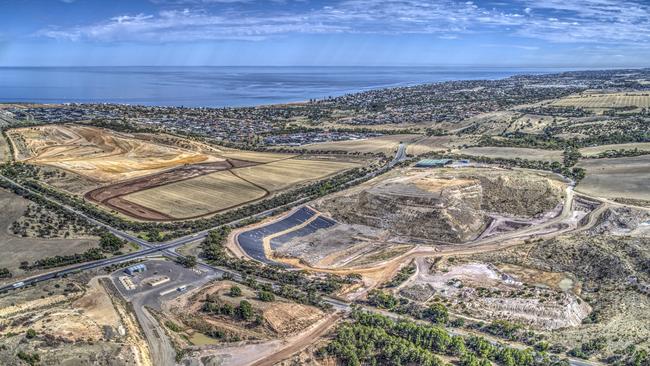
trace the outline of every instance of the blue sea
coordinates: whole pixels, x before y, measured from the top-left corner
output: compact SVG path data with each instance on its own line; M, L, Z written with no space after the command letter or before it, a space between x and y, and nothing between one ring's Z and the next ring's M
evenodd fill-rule
M295 102L379 88L411 85L452 80L505 78L517 74L535 74L565 71L557 69L507 69L503 68L431 67L0 67L0 102L64 103L68 102L187 106L200 107L250 106L268 104Z

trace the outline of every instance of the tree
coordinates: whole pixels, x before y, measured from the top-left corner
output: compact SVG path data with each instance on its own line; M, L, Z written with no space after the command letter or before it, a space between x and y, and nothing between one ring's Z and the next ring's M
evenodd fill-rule
M158 228L154 227L153 227L147 232L147 236L150 241L160 241L161 237L161 234Z
M466 350L465 342L464 341L463 337L459 336L453 336L448 346L448 353L455 356L459 356L465 354Z
M0 268L0 279L10 278L14 275L8 270L10 269L4 268Z
M229 292L229 296L234 297L238 297L242 295L242 291L241 288L235 285L232 285Z
M40 356L36 353L29 354L21 350L17 353L17 357L25 362L30 365L36 365L40 360Z
M112 253L117 251L121 249L124 245L124 241L120 239L112 233L107 232L101 236L99 244L101 250L108 253Z
M397 306L399 302L397 298L386 292L379 290L371 290L368 295L368 303L373 306L390 310Z
M443 304L439 303L434 303L427 309L425 313L427 318L432 322L438 324L443 324L447 323L448 319L448 309Z
M196 266L197 262L197 258L195 256L189 255L187 256L182 256L177 259L177 262L182 265L188 268L192 268Z
M245 300L241 300L238 309L238 315L241 319L246 320L250 320L253 316L253 310L252 305L247 301Z
M268 291L259 291L258 294L258 299L261 301L267 302L271 302L275 300L274 294Z
M37 334L35 330L31 328L29 328L26 332L26 338L31 339L35 338Z

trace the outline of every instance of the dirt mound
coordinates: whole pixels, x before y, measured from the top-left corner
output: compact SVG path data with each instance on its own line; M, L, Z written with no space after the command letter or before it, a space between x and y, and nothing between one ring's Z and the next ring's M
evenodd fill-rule
M608 208L603 214L598 224L590 230L590 233L595 234L624 235L637 236L648 236L650 233L650 213L646 211L623 206L623 207Z
M510 171L494 170L490 171L484 170L469 171L465 170L461 170L447 174L456 179L475 179L479 181L483 191L483 199L480 207L485 211L522 217L531 217L540 215L553 209L560 203L564 188L564 184L556 180L537 174L514 170Z
M464 242L476 238L486 228L494 214L526 218L542 214L553 209L560 204L563 187L561 183L540 175L517 171L474 169L406 170L401 176L374 181L357 189L323 199L316 204L317 208L332 215L337 221L389 230L392 234L456 243Z
M100 182L113 182L147 175L171 168L188 164L208 163L223 161L224 159L200 151L190 150L139 139L129 134L89 126L71 125L46 125L35 127L28 127L11 130L7 133L17 145L17 160L40 165L47 165L70 171Z

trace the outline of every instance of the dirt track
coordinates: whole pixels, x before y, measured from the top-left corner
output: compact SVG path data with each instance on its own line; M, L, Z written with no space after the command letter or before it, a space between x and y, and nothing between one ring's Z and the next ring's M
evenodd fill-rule
M335 313L325 318L314 328L289 340L289 345L281 349L277 352L262 359L252 364L252 366L272 366L288 358L292 355L304 349L313 343L315 339L327 332L330 328L336 324L338 320L342 317L342 313Z
M508 248L523 244L525 239L536 238L548 238L577 230L582 231L596 224L598 218L605 210L607 203L603 203L591 212L587 214L586 218L582 224L575 219L573 206L574 200L573 190L568 188L563 208L558 216L543 223L522 229L473 241L465 244L459 244L441 245L433 247L420 245L401 255L374 265L370 267L338 269L317 268L308 266L294 259L284 259L276 258L276 260L284 262L300 269L316 272L344 275L352 273L362 274L367 282L365 290L356 292L351 295L355 298L362 296L369 290L379 284L390 280L399 269L402 264L420 256L447 256L471 254L494 251ZM238 247L238 243L228 242L229 247Z
M86 193L84 197L90 200L104 205L110 208L129 216L144 220L157 221L163 221L174 220L175 218L147 207L125 200L122 197L132 193L147 189L194 178L200 176L224 170L228 170L233 168L257 165L257 163L232 159L213 163L197 164L179 167L149 176L141 177L107 186L96 189Z

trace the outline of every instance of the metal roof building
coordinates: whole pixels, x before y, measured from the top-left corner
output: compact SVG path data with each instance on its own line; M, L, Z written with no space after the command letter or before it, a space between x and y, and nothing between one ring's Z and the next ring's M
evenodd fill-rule
M432 167L441 167L449 164L453 161L450 159L424 159L419 161L419 162L415 164L415 167L429 168Z
M136 264L125 269L125 272L130 275L133 275L134 273L143 272L147 270L146 265L142 264Z

